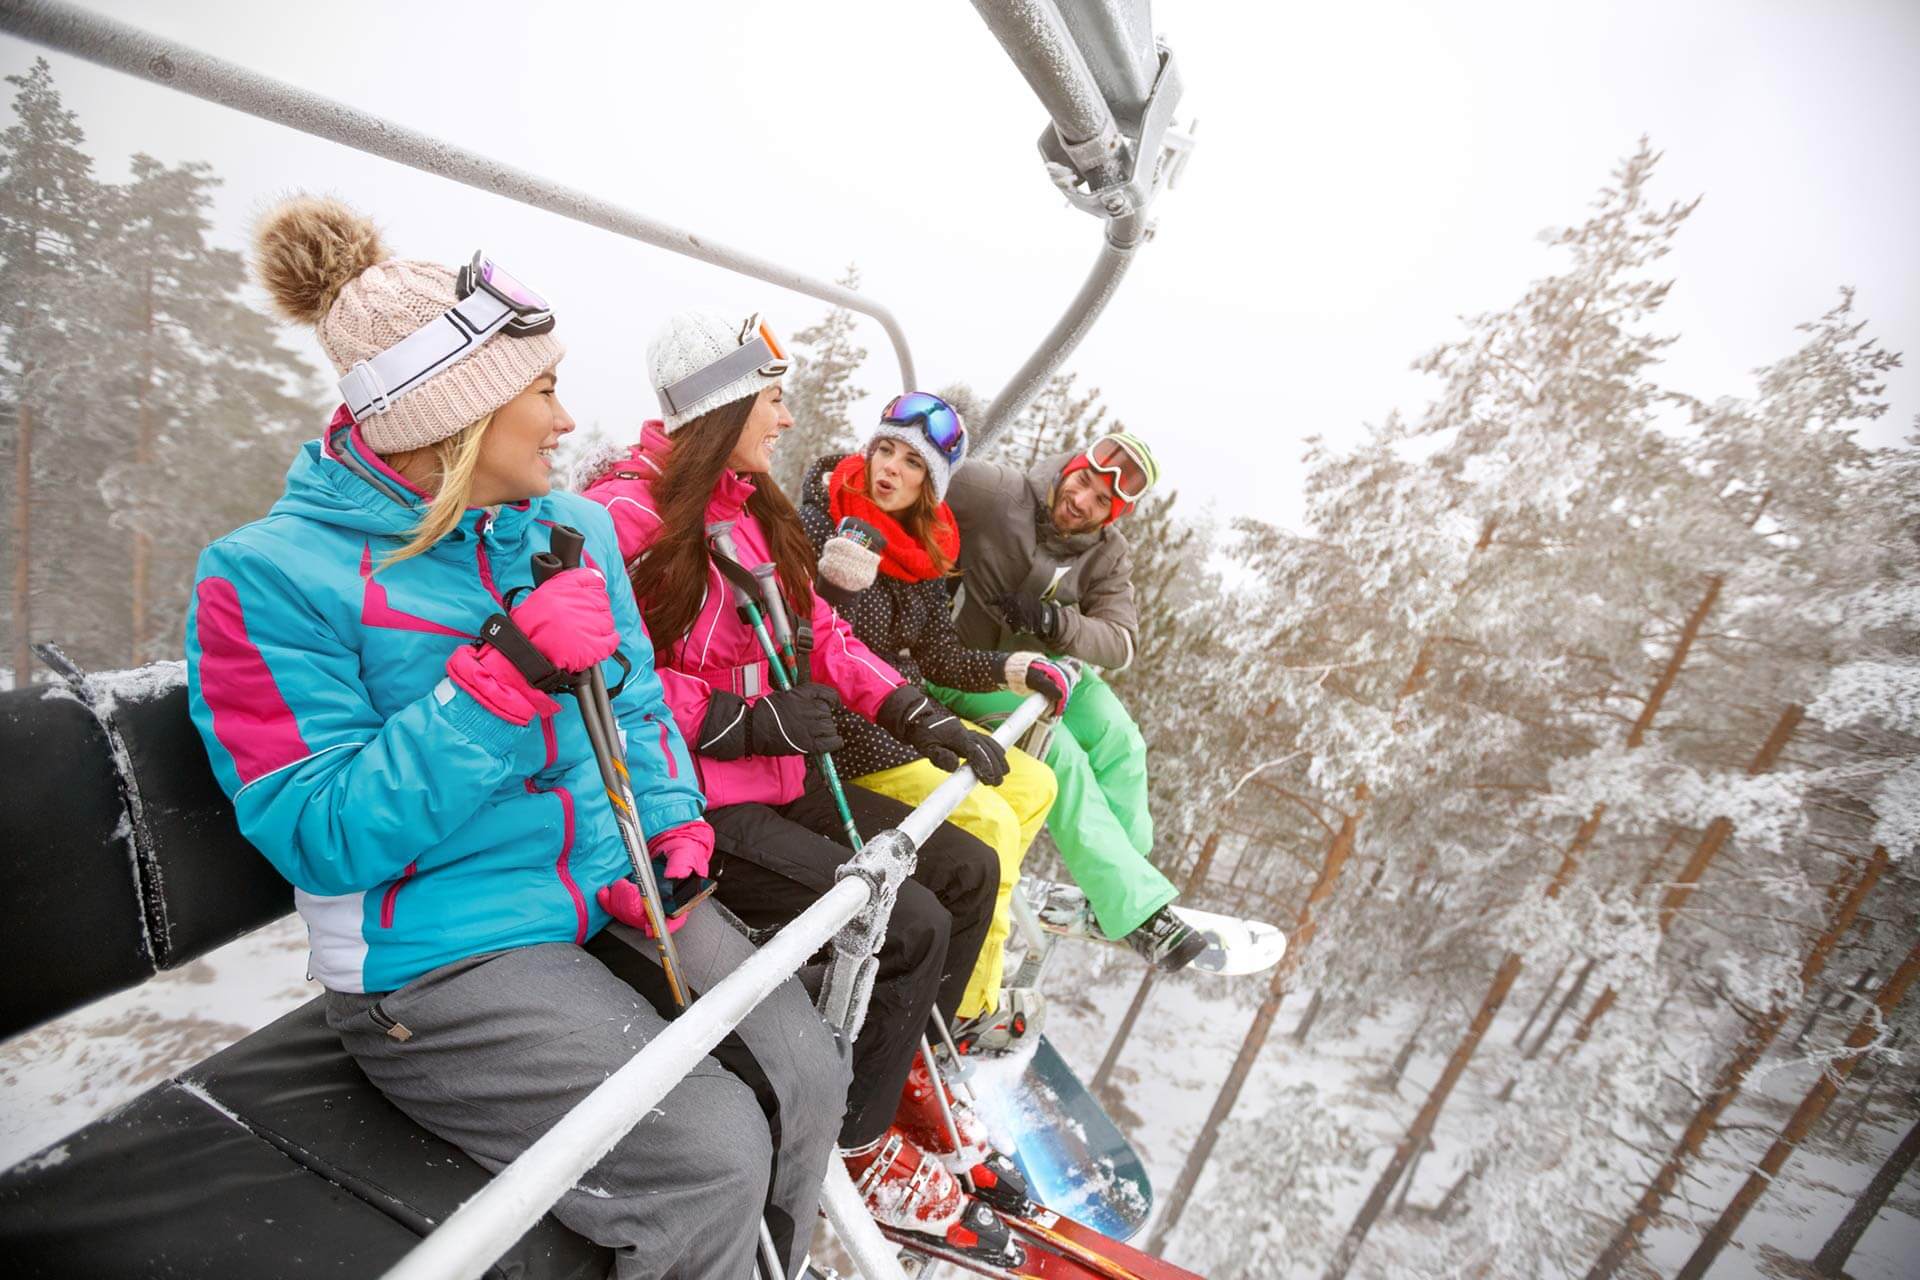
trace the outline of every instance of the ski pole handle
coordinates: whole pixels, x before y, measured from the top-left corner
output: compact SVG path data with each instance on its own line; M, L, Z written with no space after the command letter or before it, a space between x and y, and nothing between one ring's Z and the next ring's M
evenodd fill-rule
M540 585L563 570L579 567L584 547L584 535L569 525L553 525L549 551L534 554L532 558L532 571L535 584Z

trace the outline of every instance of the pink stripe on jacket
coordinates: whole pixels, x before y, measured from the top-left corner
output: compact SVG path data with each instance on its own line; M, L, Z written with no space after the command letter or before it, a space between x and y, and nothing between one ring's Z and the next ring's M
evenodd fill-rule
M680 732L692 751L710 807L747 802L782 804L799 797L804 789L805 759L797 756L751 757L733 761L712 760L698 753L699 734L714 689L743 694L751 678L763 689L772 687L758 640L732 607L728 586L717 570L710 568L704 601L688 633L677 638L652 637L664 659L658 673ZM583 495L607 507L614 520L623 561L629 563L659 536L662 525L651 490L672 443L657 420L644 424L641 442L589 483ZM855 637L849 624L816 594L812 612L815 645L810 666L813 680L835 687L848 707L870 720L885 697L904 682L899 674ZM769 541L755 518L743 509L754 483L733 472L723 471L706 508L706 522L733 520L732 540L747 568L772 560Z

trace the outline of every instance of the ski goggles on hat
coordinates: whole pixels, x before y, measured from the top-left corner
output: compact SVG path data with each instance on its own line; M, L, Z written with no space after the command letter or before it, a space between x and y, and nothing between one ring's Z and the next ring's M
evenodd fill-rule
M782 376L790 369L792 362L770 327L757 312L743 323L738 336L739 347L714 362L661 389L659 394L668 415L677 414L741 378L754 373L770 378Z
M468 265L461 268L456 281L456 304L389 348L352 366L338 381L339 395L356 421L388 411L396 399L460 360L499 332L528 337L549 332L555 325L554 313L542 297L477 251Z
M1115 494L1128 503L1137 503L1152 486L1155 476L1153 465L1123 439L1116 436L1106 436L1095 442L1086 452L1091 468L1111 477Z
M950 463L957 463L966 450L966 430L959 412L941 397L929 393L911 392L896 397L882 412L881 420L883 424L918 428L927 440Z

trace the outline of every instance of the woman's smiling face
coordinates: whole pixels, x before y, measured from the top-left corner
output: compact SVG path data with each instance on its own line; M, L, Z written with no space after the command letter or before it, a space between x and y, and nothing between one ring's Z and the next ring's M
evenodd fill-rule
M783 404L783 384L776 382L759 393L728 459L727 466L737 472L765 473L771 470L772 454L780 435L794 424L794 419Z
M549 370L495 412L484 437L474 472L469 503L474 506L494 506L546 495L552 488L552 453L562 437L575 429L575 422L556 398L557 373Z

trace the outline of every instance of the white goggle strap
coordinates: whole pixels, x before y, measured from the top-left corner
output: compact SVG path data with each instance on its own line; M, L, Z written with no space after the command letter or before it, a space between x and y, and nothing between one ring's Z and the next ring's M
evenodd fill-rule
M660 395L667 414L676 414L742 377L767 365L780 364L784 367L787 363L775 354L765 338L756 333L747 343L707 366L661 389Z
M460 359L501 330L516 314L508 304L483 290L477 290L443 314L369 360L358 362L338 381L339 394L355 421L390 410L393 401Z

